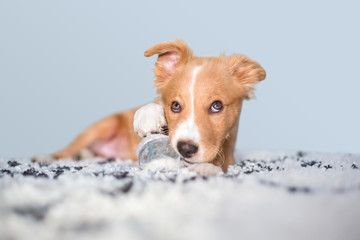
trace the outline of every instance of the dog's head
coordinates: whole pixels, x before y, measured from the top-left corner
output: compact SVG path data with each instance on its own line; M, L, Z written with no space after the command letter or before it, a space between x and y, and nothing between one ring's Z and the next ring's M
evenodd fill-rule
M157 53L158 57L154 71L156 80L155 85L158 90L159 100L163 106L169 130L169 137L174 148L190 163L211 162L218 156L222 154L224 142L229 139L233 132L237 130L237 126L243 100L253 97L254 85L265 78L266 73L260 65L247 57L235 54L229 57L222 55L218 57L196 57L183 41L179 40L159 44L145 51L146 58Z

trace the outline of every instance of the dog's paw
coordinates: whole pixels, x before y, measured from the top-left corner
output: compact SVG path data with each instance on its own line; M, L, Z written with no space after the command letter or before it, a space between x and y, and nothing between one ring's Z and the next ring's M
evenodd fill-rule
M50 163L56 160L54 157L55 156L49 155L39 155L41 154L37 155L31 158L32 163L33 162L46 163Z
M78 152L72 157L75 160L79 160L77 161L88 159L94 158L97 156L94 153L94 152L87 148L83 148L85 149L82 149Z
M150 103L146 105L145 105L136 111L134 115L134 123L133 121L134 130L138 135L139 137L143 138L150 134L161 133L162 129L166 128L167 125L165 117L163 108L161 105L154 103Z
M200 163L198 164L192 164L188 166L188 169L197 173L204 176L212 176L217 175L223 172L221 168L210 163Z

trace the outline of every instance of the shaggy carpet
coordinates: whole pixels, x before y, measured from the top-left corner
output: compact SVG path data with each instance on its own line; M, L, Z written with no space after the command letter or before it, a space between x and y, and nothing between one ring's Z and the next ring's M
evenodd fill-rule
M136 163L129 161L95 159L80 161L63 160L48 164L32 163L30 159L14 159L0 158L0 239L165 239L327 239L360 239L360 155L342 154L323 154L302 152L284 153L258 152L238 153L236 165L230 167L228 173L210 177L203 177L182 167L176 161L165 160L141 170Z

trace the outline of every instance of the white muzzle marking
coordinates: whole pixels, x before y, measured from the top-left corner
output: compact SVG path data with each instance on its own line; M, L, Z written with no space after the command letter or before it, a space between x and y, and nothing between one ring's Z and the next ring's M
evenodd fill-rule
M199 71L201 70L201 66L198 66L194 68L191 81L189 88L190 98L190 114L188 118L179 124L177 128L172 142L174 147L178 145L176 144L180 141L190 141L195 144L199 147L199 151L196 155L198 156L191 157L192 162L194 162L201 161L202 153L202 149L200 146L201 137L199 131L198 127L195 122L195 109L194 105L195 103L194 92L194 88L196 81L197 76Z

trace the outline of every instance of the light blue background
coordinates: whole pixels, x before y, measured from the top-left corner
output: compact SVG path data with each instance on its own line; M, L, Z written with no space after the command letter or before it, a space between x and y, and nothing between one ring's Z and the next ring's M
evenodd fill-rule
M359 76L360 36L360 8L356 1L175 1L94 1L87 0L44 1L0 0L0 156L13 157L31 156L38 153L50 153L63 147L88 125L114 112L134 107L152 101L155 96L155 90L152 86L153 75L152 70L156 57L146 58L142 56L146 49L161 42L183 38L198 56L216 56L223 52L229 55L236 52L244 54L259 62L267 71L267 79L258 85L256 93L257 99L244 102L237 145L237 150L306 150L324 152L360 152Z

